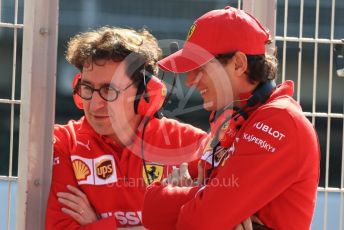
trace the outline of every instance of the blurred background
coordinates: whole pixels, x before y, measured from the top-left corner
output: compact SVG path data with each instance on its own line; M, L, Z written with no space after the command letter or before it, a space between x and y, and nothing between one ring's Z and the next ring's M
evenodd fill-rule
M116 0L60 0L58 40L58 53L56 91L56 110L55 123L65 124L69 119L78 119L83 113L74 106L72 98L71 81L77 70L66 62L64 55L68 39L75 34L106 25L139 29L145 26L156 36L158 40L171 39L184 40L188 31L194 20L207 11L229 5L237 7L237 1L211 0L176 0L172 1L150 0L120 1ZM337 76L335 62L333 68L332 88L329 87L329 74L330 44L319 44L316 49L314 43L302 43L302 58L301 79L297 81L298 71L298 55L301 50L298 42L285 42L280 40L276 41L277 53L280 63L278 82L281 82L282 78L294 80L296 85L301 84L300 95L295 94L295 99L299 96L301 104L305 112L328 112L328 104L329 90L332 97L331 113L343 113L343 101L344 79ZM301 31L303 37L313 37L317 31L319 38L330 39L331 9L331 1L325 0L320 1L320 14L318 31L316 28L316 0L307 0L304 4L303 20L302 29L300 30L300 0L290 0L288 1L277 1L277 13L276 36L282 36L299 37ZM10 98L14 92L16 99L20 99L22 36L22 30L18 30L18 41L15 83L16 85L15 92L11 91L13 66L13 29L0 28L0 98ZM331 120L329 145L330 157L329 186L340 187L341 181L341 173L343 129L343 118L338 117ZM9 143L10 129L10 104L0 104L0 175L7 175L10 149ZM314 123L319 135L322 154L320 186L324 186L324 179L327 127L328 117L314 117ZM175 116L181 120L207 130L208 128L208 112L197 110L186 114ZM344 39L344 1L340 0L336 2L334 25L334 39ZM0 16L1 22L13 23L14 17L14 4L12 0L1 0L0 5ZM19 107L15 106L14 141L13 149L14 155L12 171L13 175L17 174ZM178 101L184 97L175 93L167 105L166 114L178 107ZM187 103L190 107L202 104L200 96L195 92ZM23 0L19 0L19 6L18 23L23 23ZM285 58L283 59L283 43L286 45ZM315 101L313 95L313 89L317 91ZM333 58L337 58L337 54L333 53ZM285 3L289 4L286 12ZM169 49L164 49L166 55ZM183 76L179 77L183 82Z

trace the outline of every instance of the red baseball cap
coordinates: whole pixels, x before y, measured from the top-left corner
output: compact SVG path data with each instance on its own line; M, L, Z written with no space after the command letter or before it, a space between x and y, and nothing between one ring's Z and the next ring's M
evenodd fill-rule
M195 69L205 64L214 58L215 55L239 51L249 55L260 55L265 54L265 45L269 40L269 34L255 17L241 10L228 6L223 9L210 11L196 20L190 29L185 43L183 49L182 49L159 61L158 65L162 70L180 73L187 72Z

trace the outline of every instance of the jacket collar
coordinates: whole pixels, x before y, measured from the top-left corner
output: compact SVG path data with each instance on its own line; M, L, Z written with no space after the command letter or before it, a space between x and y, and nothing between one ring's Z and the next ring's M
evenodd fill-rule
M246 104L250 96L252 96L252 92L247 92L249 93L243 93L239 95L240 100L237 106L233 106L227 109L218 111L214 111L210 114L209 121L211 123L216 122L217 119L218 121L218 117L228 116L231 113L239 108L243 108ZM287 96L285 95L292 97L292 96L294 92L294 82L290 80L288 80L283 83L277 86L275 90L272 93L266 103L271 101L281 96ZM250 114L258 108L262 104L259 104L255 106L250 108L248 114ZM230 111L228 112L227 110L232 110L232 112Z

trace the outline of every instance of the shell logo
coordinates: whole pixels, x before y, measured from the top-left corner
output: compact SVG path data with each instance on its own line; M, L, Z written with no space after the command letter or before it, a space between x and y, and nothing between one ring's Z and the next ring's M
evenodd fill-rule
M88 166L82 161L78 159L77 159L72 162L72 163L75 175L77 180L79 181L86 180L87 178L90 174L90 170Z

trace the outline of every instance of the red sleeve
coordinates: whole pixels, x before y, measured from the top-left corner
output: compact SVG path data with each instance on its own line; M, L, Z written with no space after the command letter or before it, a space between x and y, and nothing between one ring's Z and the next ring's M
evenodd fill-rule
M62 213L61 208L63 207L57 200L56 192L68 192L66 187L68 184L73 186L78 187L71 162L69 153L70 151L69 146L71 146L71 137L65 129L56 127L54 131L54 143L53 164L53 168L51 186L49 195L48 199L48 203L46 217L46 228L44 228L48 230L83 229L87 230L96 229L116 229L116 222L115 218L108 218L100 220L88 225L84 226L79 225L73 218L66 214Z
M201 151L200 151L207 142L208 137L207 133L197 128L187 124L184 124L178 121L166 118L158 119L155 118L150 120L144 132L144 154L145 160L153 162L159 162L168 165L178 165L184 162L189 162L200 159ZM130 150L135 154L141 156L142 146L141 132L135 143Z
M175 229L175 224L177 220L180 208L187 202L192 199L199 188L197 187L173 187L170 185L161 185L161 183L154 183L148 187L147 187L143 209L143 217L142 221L145 227L151 230L171 230Z
M308 131L306 126L296 127L295 121L299 117L293 117L282 109L276 109L271 108L261 111L243 127L234 146L235 148L231 155L222 168L220 168L217 175L206 186L202 187L192 199L183 205L180 209L177 217L160 217L172 220L178 218L176 223L173 226L177 229L224 229L222 228L230 229L254 213L267 204L288 188L291 184L295 182L299 176L302 165L306 163L305 158L306 154L301 150L299 140L305 142L310 148L307 150L317 150L317 142L312 138L306 137L315 134ZM174 208L168 207L163 203L155 210ZM260 125L265 125L263 130L259 130L256 126L258 121ZM169 191L169 196L174 197L173 191ZM145 215L149 215L152 213L143 213L143 218L146 219ZM158 193L154 199L159 200ZM145 205L149 205L149 201L145 201ZM155 191L146 191L149 193ZM307 139L310 140L307 144Z

